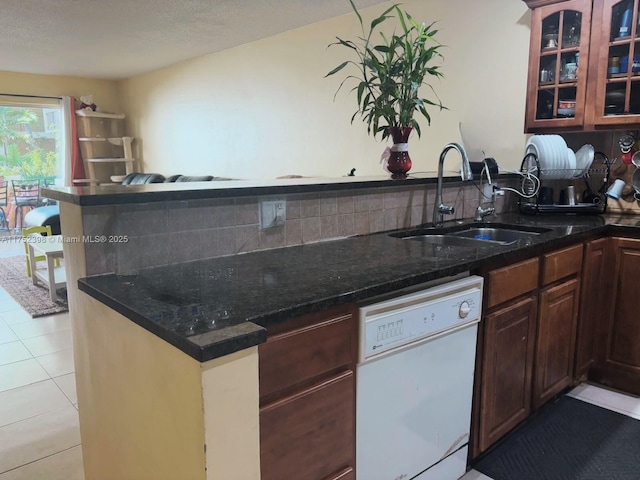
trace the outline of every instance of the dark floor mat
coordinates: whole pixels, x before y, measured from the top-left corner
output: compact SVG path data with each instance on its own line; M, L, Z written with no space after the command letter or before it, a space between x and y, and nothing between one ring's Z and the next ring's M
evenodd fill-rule
M475 469L496 480L640 480L640 421L570 397L564 396L554 403L546 407L526 424L508 436L505 440L474 465Z

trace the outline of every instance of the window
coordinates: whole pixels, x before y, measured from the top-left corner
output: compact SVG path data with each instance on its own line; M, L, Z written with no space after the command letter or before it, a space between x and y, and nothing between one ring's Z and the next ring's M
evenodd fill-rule
M0 177L7 179L32 180L37 179L43 184L63 184L65 153L64 117L60 99L0 95Z

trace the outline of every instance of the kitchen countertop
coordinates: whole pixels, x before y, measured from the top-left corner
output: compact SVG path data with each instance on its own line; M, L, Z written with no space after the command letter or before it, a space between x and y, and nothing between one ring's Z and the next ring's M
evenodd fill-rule
M422 173L412 173L405 179L392 179L387 176L350 176L330 178L308 177L265 180L234 180L199 182L159 183L132 185L116 185L73 187L42 187L41 196L63 202L84 206L114 205L170 201L179 201L199 199L219 198L308 193L378 188L382 187L419 186L437 183L437 172L424 172ZM443 179L445 183L460 182L460 175L449 171ZM498 178L514 178L514 174L500 174Z
M516 261L593 236L624 232L629 235L640 234L640 218L631 216L524 216L511 214L498 216L485 223L501 223L550 228L550 232L537 235L507 247L488 243L476 248L434 245L392 237L386 232L337 240L150 268L133 275L108 274L79 279L80 289L199 361L204 362L264 342L270 324L343 304L356 302L435 279L474 270L489 263ZM448 222L448 226L457 226L460 222Z

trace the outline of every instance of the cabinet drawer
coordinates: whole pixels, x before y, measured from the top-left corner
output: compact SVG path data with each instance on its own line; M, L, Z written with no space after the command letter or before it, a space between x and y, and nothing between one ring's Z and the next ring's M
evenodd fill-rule
M346 312L311 325L274 335L268 338L266 343L259 345L260 390L261 400L272 394L289 388L343 367L352 367L356 357L355 320L352 314Z
M571 247L543 255L543 266L542 281L544 286L563 278L580 272L582 266L583 250L583 245L579 244Z
M534 291L537 287L538 283L539 261L537 257L531 259L489 272L487 275L487 281L485 287L488 293L486 295L487 301L486 308L490 308L529 292Z
M347 371L320 384L261 408L260 421L261 479L263 480L307 479L349 479L354 466L355 448L355 384L353 371Z

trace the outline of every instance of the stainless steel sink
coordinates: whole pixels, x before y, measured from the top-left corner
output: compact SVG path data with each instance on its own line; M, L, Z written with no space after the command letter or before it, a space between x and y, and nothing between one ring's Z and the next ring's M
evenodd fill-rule
M409 240L416 240L435 245L469 247L477 248L483 244L502 245L511 245L521 241L526 242L543 233L553 231L545 228L502 225L483 225L471 224L462 227L414 230L391 234L392 236Z
M404 237L402 238L406 240L413 240L435 245L446 246L468 247L475 248L484 246L488 246L488 243L496 243L494 242L488 242L484 240L473 238L468 238L459 236L435 234L434 235L428 234L426 235L420 235Z
M485 241L507 245L513 244L522 239L528 239L539 235L543 232L535 231L517 230L505 228L487 227L478 227L450 233L449 235L464 238L472 238L476 240Z

